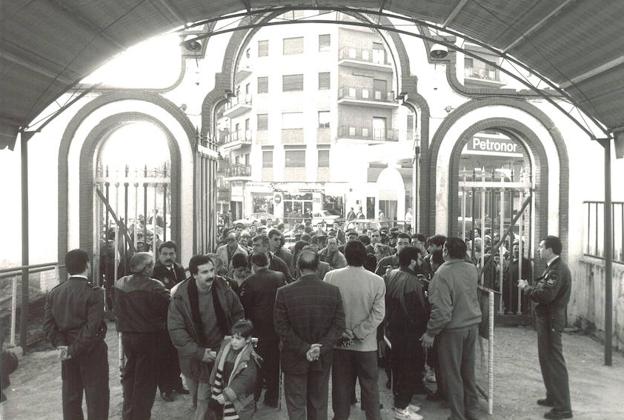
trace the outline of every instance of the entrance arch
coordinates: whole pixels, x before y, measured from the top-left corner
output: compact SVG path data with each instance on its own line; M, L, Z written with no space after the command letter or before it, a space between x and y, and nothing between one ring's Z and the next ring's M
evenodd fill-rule
M461 150L457 143L480 131L490 129L500 129L512 136L520 139L534 157L547 165L534 165L533 179L541 185L535 196L542 204L541 208L547 211L546 224L540 232L544 234L558 234L564 244L563 254L567 256L569 183L569 160L564 140L553 122L545 113L526 101L507 98L485 98L465 103L452 112L437 130L431 142L429 153L424 158L423 164L428 170L427 174L436 174L429 177L428 189L424 204L427 208L429 231L438 233L453 232L449 220L449 210L458 204L449 202L452 192L457 198L457 180L451 179L451 174L458 174ZM545 191L549 185L559 187ZM539 238L539 232L535 231L536 237Z
M69 123L64 133L59 150L58 215L58 253L61 261L68 248L79 247L89 250L94 249L94 238L92 226L94 204L93 185L96 152L100 144L119 126L128 122L145 121L154 124L164 132L168 140L172 164L171 176L174 181L171 186L172 201L175 207L171 209L175 216L170 222L175 231L171 239L178 241L180 257L189 259L193 252L193 189L194 153L195 147L192 142L195 136L194 128L184 113L171 102L155 94L122 91L96 98L80 109Z

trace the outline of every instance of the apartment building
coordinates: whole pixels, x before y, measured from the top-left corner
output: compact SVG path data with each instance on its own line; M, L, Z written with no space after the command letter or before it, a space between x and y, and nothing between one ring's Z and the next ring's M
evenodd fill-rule
M413 146L416 118L396 100L396 72L387 46L379 35L367 28L340 25L322 24L261 28L247 45L237 68L235 90L226 105L219 111L217 120L220 158L218 203L220 212L230 210L234 219L258 212L268 212L281 219L304 213L311 214L326 210L344 215L352 206L356 211L360 206L369 218L378 217L380 210L388 217L402 220L411 200L412 166L411 152Z

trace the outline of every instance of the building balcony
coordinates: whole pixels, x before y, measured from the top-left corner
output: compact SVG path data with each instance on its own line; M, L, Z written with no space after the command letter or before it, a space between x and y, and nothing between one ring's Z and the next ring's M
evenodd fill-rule
M243 179L247 179L251 177L251 166L242 164L233 164L226 168L224 176L228 180Z
M339 50L339 59L338 64L358 68L370 70L373 69L393 73L393 66L387 59L385 51L381 50L366 49L350 47L344 47Z
M338 89L338 104L364 106L378 108L395 108L399 106L399 103L395 100L395 95L393 91L384 91L358 87L349 87L343 86Z
M338 132L338 140L360 140L373 143L388 142L396 142L399 140L398 129L386 129L358 126L340 126Z
M251 130L241 131L231 133L227 133L220 137L219 146L221 150L225 151L234 150L240 148L244 146L250 146L252 142L252 135Z
M252 110L252 97L249 93L248 95L242 95L233 97L226 103L225 108L223 115L228 118L234 118L242 115Z

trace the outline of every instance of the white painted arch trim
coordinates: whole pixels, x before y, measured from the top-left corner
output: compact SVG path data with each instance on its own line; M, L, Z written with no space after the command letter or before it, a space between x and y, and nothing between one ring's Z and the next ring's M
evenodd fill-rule
M447 234L449 213L448 204L450 169L449 162L454 146L460 139L461 134L472 126L486 119L503 118L515 120L530 129L542 143L546 154L548 167L548 224L548 234L559 235L559 216L560 210L559 206L560 160L554 140L547 128L537 119L530 114L517 108L503 105L494 105L479 108L468 113L459 118L450 128L447 132L441 143L436 163L436 172L431 176L436 176L435 207L436 215L435 232ZM535 168L536 162L535 157L527 146L525 139L520 138L529 152L532 168Z
M79 201L81 184L79 186L80 172L80 152L87 138L97 125L107 118L124 113L133 112L149 115L163 123L170 131L178 146L180 153L180 165L181 183L180 187L181 233L181 241L179 245L179 256L182 261L188 261L192 255L194 230L193 225L193 205L194 161L193 154L188 137L183 127L176 118L164 109L153 103L134 99L132 100L122 100L108 103L98 108L87 116L80 124L72 140L68 155L68 249L79 247ZM95 159L95 155L91 158Z

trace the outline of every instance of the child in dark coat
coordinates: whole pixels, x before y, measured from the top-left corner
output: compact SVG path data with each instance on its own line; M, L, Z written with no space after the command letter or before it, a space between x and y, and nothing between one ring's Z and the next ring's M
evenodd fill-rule
M253 328L251 321L243 319L236 322L232 327L231 336L225 337L216 358L210 378L211 392L211 408L217 418L227 420L245 420L252 419L255 407L254 394L261 358L254 352L251 335Z

